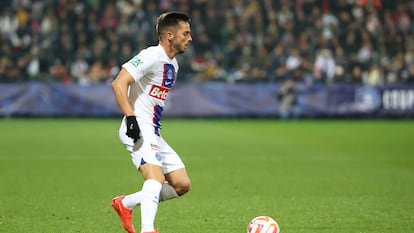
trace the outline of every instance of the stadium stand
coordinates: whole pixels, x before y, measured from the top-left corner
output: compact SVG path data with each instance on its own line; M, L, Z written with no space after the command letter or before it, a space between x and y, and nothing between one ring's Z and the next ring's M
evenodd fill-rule
M37 81L87 84L111 82L119 70L119 66L143 47L158 42L152 26L158 14L167 10L179 10L191 12L193 43L188 53L180 56L180 82L202 82L213 81L232 82L282 81L287 79L308 83L351 83L376 85L414 82L414 1L408 0L251 0L166 0L154 1L132 0L1 0L0 8L0 83Z

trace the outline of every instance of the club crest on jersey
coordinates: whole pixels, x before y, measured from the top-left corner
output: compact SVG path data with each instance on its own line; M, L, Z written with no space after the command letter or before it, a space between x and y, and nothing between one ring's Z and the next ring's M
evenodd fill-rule
M130 62L130 63L136 67L137 67L144 62L139 59L141 58L135 57L131 59Z
M171 64L165 64L164 67L163 84L164 87L171 88L175 80L175 69L173 65Z
M150 90L149 95L155 98L162 100L166 100L168 96L169 90L168 88L162 87L155 85L153 85Z

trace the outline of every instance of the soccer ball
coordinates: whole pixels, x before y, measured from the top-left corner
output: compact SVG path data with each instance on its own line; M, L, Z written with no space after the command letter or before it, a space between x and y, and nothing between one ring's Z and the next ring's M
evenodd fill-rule
M268 216L259 216L250 221L250 222L247 228L247 233L279 233L280 231L280 229L276 221L270 217Z

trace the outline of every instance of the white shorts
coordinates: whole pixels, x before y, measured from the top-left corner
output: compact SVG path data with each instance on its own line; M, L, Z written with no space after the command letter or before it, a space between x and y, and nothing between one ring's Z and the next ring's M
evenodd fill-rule
M184 164L179 156L167 143L163 138L155 133L155 127L150 124L142 124L138 123L141 131L140 135L141 137L134 145L133 139L126 135L126 128L125 119L124 119L119 130L119 135L121 142L125 147L131 154L133 163L138 170L141 164L147 163L160 166L163 170L163 173L166 174L171 172L185 167Z

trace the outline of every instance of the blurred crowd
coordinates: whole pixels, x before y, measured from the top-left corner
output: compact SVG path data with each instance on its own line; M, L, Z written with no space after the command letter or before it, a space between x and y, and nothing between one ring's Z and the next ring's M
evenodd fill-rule
M410 0L201 0L160 0L154 1L132 0L1 0L0 8L0 82L53 81L84 84L111 82L119 71L121 65L143 48L157 44L158 39L155 33L155 22L158 15L168 10L178 10L190 12L193 42L186 54L179 55L180 70L179 77L181 81L196 82L215 81L234 82L279 81L290 80L309 83L360 83L374 85L414 82L414 1Z

